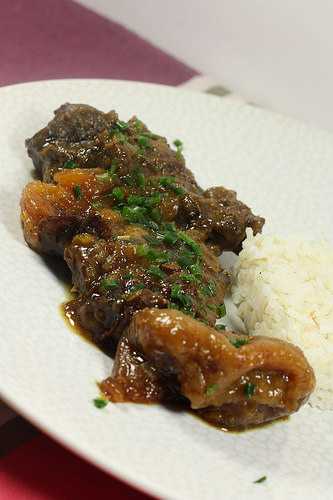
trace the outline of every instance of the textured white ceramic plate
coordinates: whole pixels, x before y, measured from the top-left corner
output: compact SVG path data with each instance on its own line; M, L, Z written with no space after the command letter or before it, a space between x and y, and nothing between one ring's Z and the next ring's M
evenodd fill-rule
M266 232L277 231L283 234L297 232L311 237L332 236L333 137L328 133L310 129L290 119L248 106L209 96L157 86L126 82L70 80L27 84L0 89L0 243L1 303L0 326L0 395L39 427L93 463L141 488L158 496L181 499L236 499L333 498L333 413L323 413L307 407L285 422L242 434L227 434L211 428L186 413L175 413L159 406L111 405L100 411L93 406L92 400L97 394L96 381L110 374L111 360L68 329L59 313L58 306L64 299L64 287L55 274L24 244L19 221L19 199L22 188L31 178L32 165L25 152L24 141L49 120L54 109L64 102L85 102L106 110L115 108L124 120L136 112L154 130L171 139L177 137L183 140L188 164L203 186L222 184L237 190L241 199L267 218ZM268 476L264 484L252 484L262 475Z

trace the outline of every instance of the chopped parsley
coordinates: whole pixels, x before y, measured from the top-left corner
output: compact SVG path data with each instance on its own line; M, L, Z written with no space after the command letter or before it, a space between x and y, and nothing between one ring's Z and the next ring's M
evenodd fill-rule
M226 325L222 324L217 324L219 325L215 325L215 329L220 330L222 331L226 329Z
M215 383L216 384L212 384L208 386L206 390L206 394L207 396L211 396L215 394L219 387L219 385Z
M134 122L134 127L135 127L137 132L140 132L144 127L144 125L142 121L137 118L136 118Z
M180 307L180 308L185 310L186 311L192 310L191 309L191 307L193 303L192 298L192 297L184 292L179 284L174 284L171 288L171 299L177 303Z
M130 223L143 223L146 221L147 217L147 210L145 207L135 206L134 207L128 206L124 206L121 212L123 217Z
M176 154L177 158L180 158L183 150L183 142L178 139L177 139L173 141L173 144L176 148Z
M127 204L133 206L137 205L138 206L143 206L147 208L151 208L159 204L162 198L162 194L160 193L155 193L150 196L133 195L129 195L127 199Z
M207 307L208 309L214 311L216 311L216 306L212 304L209 304L208 302Z
M149 132L142 132L142 134L141 135L149 138L155 140L159 138L159 136L153 133L148 131Z
M216 286L214 282L210 281L205 285L201 287L201 290L204 295L212 297L213 296L216 294Z
M157 266L151 266L147 271L150 276L163 280L166 276L166 274Z
M141 148L147 148L151 147L148 137L145 135L140 135L138 138L138 143Z
M123 277L125 280L129 280L133 278L133 274L130 272L125 274L124 273Z
M101 181L106 182L114 180L116 177L116 171L118 167L118 163L117 160L113 159L112 162L111 167L104 172L103 174L97 174L95 178Z
M224 303L221 304L216 307L216 311L218 318L221 318L225 316L226 314L226 308Z
M115 288L119 287L119 283L117 280L108 278L104 278L101 280L100 287L103 290L111 290Z
M254 395L255 389L256 386L254 384L250 383L246 383L244 386L244 393L247 398L251 398Z
M239 348L244 345L246 345L249 341L250 340L243 338L245 339L240 339L230 340L231 343L234 347Z
M115 125L118 130L122 132L123 131L129 128L129 127L128 123L124 122L125 121L118 120Z
M82 198L82 194L81 187L79 185L75 185L73 188L74 196L76 200L80 200Z
M145 285L143 284L136 284L132 285L129 289L129 291L131 294L136 292L145 288Z
M109 402L104 399L100 398L95 398L93 401L94 404L96 408L101 409L105 407L108 403Z
M140 168L136 166L130 173L126 178L125 181L126 181L128 185L135 187L144 187L145 185L145 178Z
M178 240L178 236L177 232L173 230L167 229L164 234L163 238L163 242L167 244L168 245L174 245Z
M160 186L167 188L170 188L175 183L176 179L175 177L171 176L166 176L164 177L160 177L159 182Z
M78 167L78 164L73 160L69 160L64 163L63 168L68 169L73 169Z
M127 204L131 206L144 206L145 201L145 197L144 196L136 195L129 195L127 199Z
M161 177L159 181L159 184L163 187L170 190L174 191L176 195L180 196L184 194L185 190L181 187L176 185L176 178L171 176L167 176L165 177Z
M192 266L196 264L196 258L192 251L184 250L179 256L177 260L178 264L183 268L188 269L190 268L190 270Z
M149 234L148 234L144 236L145 240L151 245L156 246L160 245L161 241L160 239L156 237Z
M162 194L160 193L155 193L150 196L145 198L144 205L149 208L153 207L159 204L161 204L160 203L162 199Z
M195 264L190 265L189 270L191 273L191 274L195 276L198 280L202 278L202 268L199 262L193 263Z
M255 484L259 484L265 482L267 480L267 476L263 476L258 479L252 482Z
M178 234L179 239L183 241L186 245L190 247L193 252L196 256L200 256L202 255L202 251L201 248L198 243L197 243L184 232L183 231L179 231Z
M154 261L162 263L168 262L169 258L170 258L167 252L160 251L150 247L147 245L138 245L136 248L137 254L142 257L146 258L147 260Z
M118 141L121 144L123 144L127 142L127 136L121 131L117 128L114 132L114 136Z
M183 281L188 282L193 282L197 281L197 279L195 275L191 274L184 274L186 273L182 274L178 277Z
M118 203L124 200L125 196L123 189L120 187L114 187L112 191L112 195Z

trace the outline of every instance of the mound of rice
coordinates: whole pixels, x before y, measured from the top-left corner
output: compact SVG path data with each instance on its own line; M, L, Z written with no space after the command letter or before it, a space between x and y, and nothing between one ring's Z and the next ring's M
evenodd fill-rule
M333 249L327 242L307 242L295 238L285 239L275 236L254 235L249 230L242 250L233 269L232 299L248 332L253 335L262 335L280 338L298 345L303 351L315 371L317 382L316 390L309 403L322 409L333 409Z

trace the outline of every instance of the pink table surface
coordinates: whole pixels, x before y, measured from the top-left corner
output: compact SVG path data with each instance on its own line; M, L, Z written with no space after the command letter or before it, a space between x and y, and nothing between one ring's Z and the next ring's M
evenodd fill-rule
M112 22L69 0L0 0L0 86L25 81L60 78L111 78L136 80L174 85L178 85L194 76L196 72L163 52L116 23Z
M69 78L111 78L137 80L174 85L181 84L197 74L194 70L176 60L116 23L112 22L69 0L0 0L0 85L46 79ZM113 499L148 498L78 458L40 433L19 446L3 457L0 462L0 500L14 499L31 500L91 498L103 498L107 495Z
M111 477L93 466L82 460L43 435L38 435L14 450L0 461L0 500L7 500L17 499L24 500L72 500L105 499L109 498L127 500L131 499L146 500L151 498L131 488L116 479Z

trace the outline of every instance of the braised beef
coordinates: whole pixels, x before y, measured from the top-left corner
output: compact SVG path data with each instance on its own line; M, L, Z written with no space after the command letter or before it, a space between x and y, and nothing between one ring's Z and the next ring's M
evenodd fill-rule
M228 284L228 277L221 267L218 257L223 250L238 251L249 227L255 234L261 230L265 220L253 214L250 208L237 199L235 192L222 187L214 187L204 191L198 186L192 173L185 166L181 142L176 140L172 149L166 139L151 132L136 116L123 123L115 112L103 113L89 106L77 104L66 104L56 110L54 119L43 129L26 141L28 152L41 179L26 185L21 200L21 215L26 242L37 252L63 256L71 271L75 298L66 307L66 312L73 321L88 331L97 343L112 350L118 345L113 375L100 385L104 393L114 401L150 402L154 401L179 400L193 408L207 420L228 427L252 425L296 411L312 390L314 382L313 373L300 351L289 344L269 339L248 339L229 333L223 334L214 328L217 318L224 314L223 300Z

